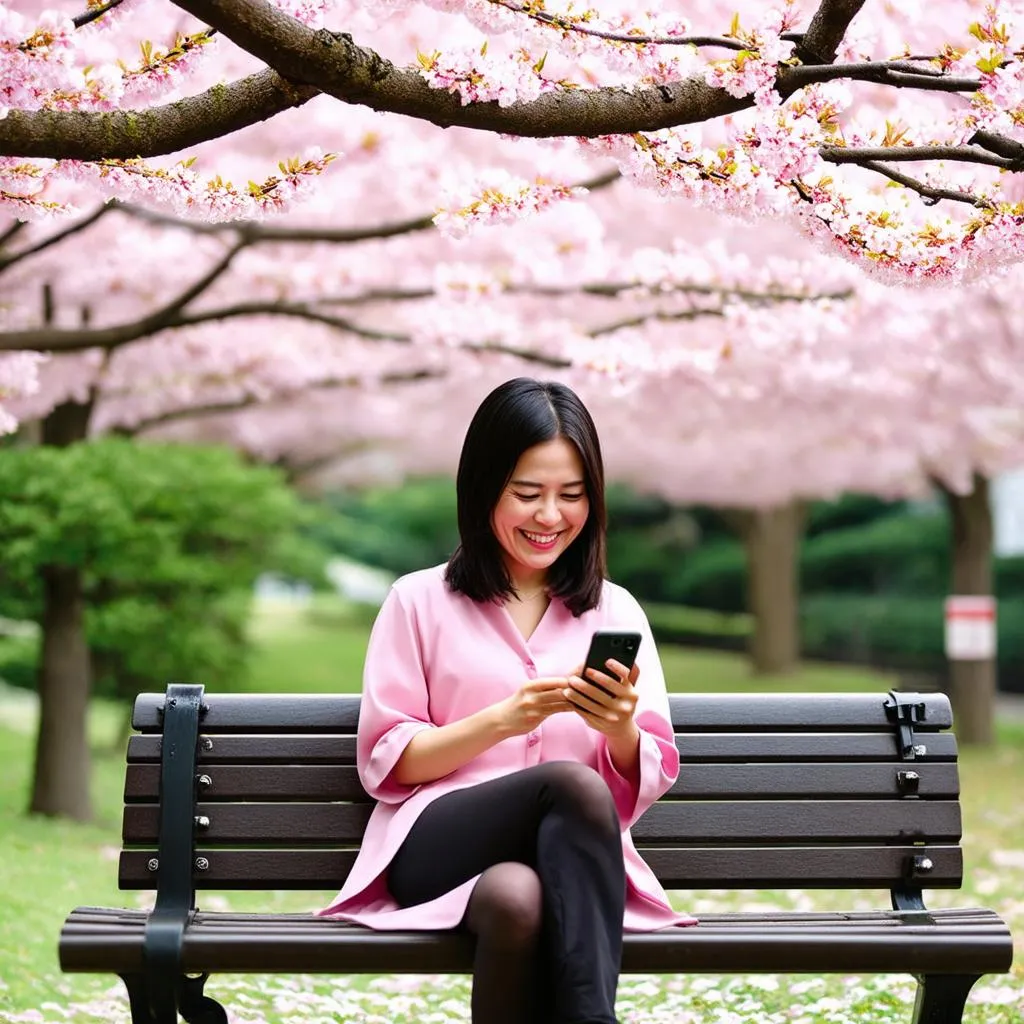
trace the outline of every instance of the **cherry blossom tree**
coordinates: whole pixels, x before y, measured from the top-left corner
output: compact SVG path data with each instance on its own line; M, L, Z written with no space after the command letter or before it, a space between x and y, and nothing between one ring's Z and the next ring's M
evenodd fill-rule
M318 468L357 474L380 468L380 442L402 448L389 465L449 466L461 424L485 385L529 367L573 381L600 415L612 470L682 499L745 507L750 544L771 551L771 518L788 516L792 501L855 487L902 495L941 479L954 494L1018 453L1014 332L992 332L982 297L962 306L936 283L1006 276L1021 247L1018 4L949 3L931 29L917 4L886 5L845 0L741 6L735 18L713 3L665 4L653 15L611 0L600 11L509 0L409 3L117 0L47 13L36 0L11 0L0 15L0 208L15 220L0 232L0 429L18 416L43 420L43 440L67 444L94 430L221 437L307 476ZM739 218L729 246L709 246L720 212ZM988 342L973 354L949 323L977 324ZM892 281L933 286L894 298Z

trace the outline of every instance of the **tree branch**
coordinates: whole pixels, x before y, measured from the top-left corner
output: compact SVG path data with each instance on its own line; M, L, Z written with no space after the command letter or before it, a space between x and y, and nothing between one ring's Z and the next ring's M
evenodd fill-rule
M960 202L979 208L993 208L993 204L989 201L973 194L945 188L936 188L876 161L865 161L861 166L881 174L893 181L917 192L925 199L927 205L934 205L943 199Z
M178 150L228 133L304 102L321 90L345 102L410 116L445 127L454 125L526 137L592 137L648 131L706 121L751 107L753 96L735 97L706 83L702 75L657 87L569 89L547 93L536 99L501 107L495 102L462 104L461 98L446 90L433 89L417 71L398 69L372 50L357 45L350 35L312 30L265 0L174 0L178 6L206 22L279 73L267 72L176 104L136 112L13 111L0 122L0 155L83 159L147 157ZM849 23L864 0L823 0L799 46L802 58L813 63L830 63ZM791 73L800 69L782 68L776 82L781 95L788 96L804 84Z
M111 350L167 329L203 322L211 317L207 315L199 315L190 318L183 313L185 307L210 287L229 267L234 258L247 244L243 240L228 249L224 256L201 277L163 307L138 320L112 327L94 328L86 326L74 329L48 327L4 332L0 332L0 351L25 350L60 352L73 352L96 348Z
M218 84L204 93L166 105L136 110L101 112L40 110L28 111L11 110L0 122L0 156L84 160L127 159L173 153L231 133L301 105L319 93L315 87L288 82L275 71L267 69L226 86Z
M941 160L965 162L987 165L1009 170L1020 169L1020 158L1007 158L977 147L950 145L911 145L906 146L851 147L843 146L824 146L819 148L819 155L826 161L838 164L862 164L868 161L883 160L905 162L932 160Z
M649 297L654 298L675 294L696 295L740 300L752 304L763 304L825 300L845 300L852 297L854 291L848 288L839 291L810 294L769 290L761 292L740 288L730 288L707 285L680 283L668 287L654 286L649 288ZM629 291L643 292L648 287L640 281L584 284L577 286L512 285L502 288L502 294L543 296L552 298L580 295L609 298L615 298ZM397 289L375 289L348 296L330 296L315 299L316 306L351 306L371 304L377 302L395 302L412 301L437 297L440 293L430 288Z
M724 90L708 86L698 74L684 81L656 87L577 89L548 93L535 100L501 107L495 102L463 104L459 96L445 90L433 89L416 70L399 69L372 50L357 45L349 34L313 31L265 0L175 0L178 6L216 28L241 47L292 80L305 83L346 102L367 105L373 109L401 113L447 127L455 125L530 137L581 136L628 133L702 121L750 107L753 97L732 98Z
M839 47L851 22L864 5L865 0L822 0L795 52L803 63L830 64L834 61Z
M257 406L261 408L273 407L314 393L349 389L370 383L383 384L412 383L445 376L441 370L422 369L418 370L389 373L371 379L366 376L351 376L324 380L300 389L290 389L279 392L269 398L259 398L249 395L239 399L180 408L142 419L131 427L117 428L117 434L124 436L135 436L147 430L179 421L243 411ZM119 394L105 397L123 397Z
M89 215L54 233L36 244L6 257L0 255L0 274L22 260L38 253L89 227L113 209L111 203L100 206Z
M111 206L133 217L156 225L182 228L198 234L215 234L234 231L250 244L265 242L312 243L316 242L351 244L429 230L435 227L433 214L362 228L344 228L340 229L288 227L253 221L231 221L211 223L179 218L113 199ZM601 174L572 186L596 192L620 179L621 174L617 169Z
M434 228L433 214L364 228L339 229L288 227L249 221L203 222L180 218L113 199L112 204L122 212L134 218L154 225L188 230L194 233L211 235L232 232L238 233L252 245L261 242L336 243L347 244L413 233Z
M372 341L389 341L405 345L413 341L410 335L363 326L347 318L333 315L318 308L327 305L356 305L379 301L403 301L431 298L437 294L433 290L421 289L370 291L357 296L330 298L312 303L285 303L278 301L243 302L189 314L183 312L184 307L226 270L232 258L246 243L240 242L202 279L175 300L149 316L128 323L102 328L38 328L0 333L0 351L25 350L56 352L73 352L96 348L112 350L160 332L234 318L259 315L293 317L322 324ZM853 294L851 290L810 295L732 290L702 285L684 286L672 289L676 293L737 298L754 303L847 299ZM557 296L581 294L610 297L642 286L635 283L586 285L575 288L511 288L512 293ZM721 316L721 309L680 314L655 311L639 315L621 323L593 330L592 335L607 333L625 326L633 326L653 317L669 320L703 315ZM531 360L555 367L572 365L557 358L553 361L532 352ZM484 349L523 357L524 350L508 347Z
M0 233L0 248L4 247L28 226L28 222L15 219L7 229Z
M807 64L790 68L785 72L790 91L814 83L843 79L866 81L895 87L950 92L976 92L981 86L981 80L976 78L950 76L940 70L917 67L905 60L824 65L820 64Z
M724 317L725 313L722 308L709 310L691 309L683 311L675 311L671 312L656 310L640 314L591 329L586 332L589 337L597 337L613 333L619 330L631 327L640 326L651 320L668 322L683 320L694 320L704 316L711 317Z
M119 6L124 0L107 0L109 1L101 6L90 9L73 18L73 23L76 28L80 28L96 20L109 11Z
M563 32L569 32L610 41L628 43L634 45L689 45L697 47L718 47L739 51L745 49L745 44L737 39L717 36L649 36L638 34L619 33L588 27L566 15L549 13L506 0L488 0L493 4Z

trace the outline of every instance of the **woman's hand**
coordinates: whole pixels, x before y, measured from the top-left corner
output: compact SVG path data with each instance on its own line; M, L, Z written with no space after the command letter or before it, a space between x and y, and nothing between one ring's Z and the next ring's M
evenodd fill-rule
M566 699L565 694L569 681L568 677L548 677L528 681L514 694L496 705L503 734L509 737L529 733L551 715L572 710L574 706Z
M565 698L590 727L612 738L633 736L636 727L633 721L638 697L635 688L639 675L639 667L635 665L630 670L614 659L606 661L606 672L588 669L588 678L582 678L583 665L570 675L564 694Z

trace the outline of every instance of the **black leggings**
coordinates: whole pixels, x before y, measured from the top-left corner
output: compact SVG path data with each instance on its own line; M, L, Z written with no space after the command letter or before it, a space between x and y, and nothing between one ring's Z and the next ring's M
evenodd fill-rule
M476 936L472 1004L473 1024L522 1024L549 1021L553 1024L615 1024L614 1003L621 960L625 883L620 825L610 790L595 770L574 761L548 762L439 797L421 813L387 871L390 894L404 907L433 900L480 873L462 923Z

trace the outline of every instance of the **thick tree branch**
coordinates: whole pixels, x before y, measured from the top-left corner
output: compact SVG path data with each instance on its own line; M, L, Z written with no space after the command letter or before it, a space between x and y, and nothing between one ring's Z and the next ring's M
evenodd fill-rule
M501 107L495 102L465 104L452 92L432 88L416 70L399 69L372 50L357 45L348 34L312 30L265 0L174 0L179 6L215 28L289 79L312 85L344 102L362 104L377 110L406 114L445 127L456 125L530 137L593 136L649 130L706 120L751 106L752 98L736 98L706 84L701 76L659 87L559 90L530 101Z
M863 7L865 0L822 0L803 38L796 48L796 54L804 63L831 64L835 59L839 47L853 19Z
M288 82L276 72L268 69L226 86L220 84L199 95L157 107L126 111L97 112L36 110L28 111L11 110L0 122L0 156L85 160L124 159L174 153L206 141L219 138L307 102L319 92L315 87Z
M175 0L176 4L217 29L284 77L260 75L187 101L145 111L104 113L14 111L0 123L0 155L86 159L142 157L175 151L220 136L306 101L319 90L346 102L419 118L444 127L455 125L528 137L590 137L646 131L705 121L751 107L753 97L735 97L708 85L700 74L678 83L652 87L561 90L502 108L495 102L465 104L450 91L431 88L416 70L399 69L346 34L312 30L265 0ZM799 52L805 63L830 64L849 24L864 0L823 0L808 29L800 38ZM786 97L814 78L813 68L783 68L776 87ZM915 70L908 78L932 81L933 77ZM830 68L818 75L836 75ZM289 89L283 79L298 83Z

